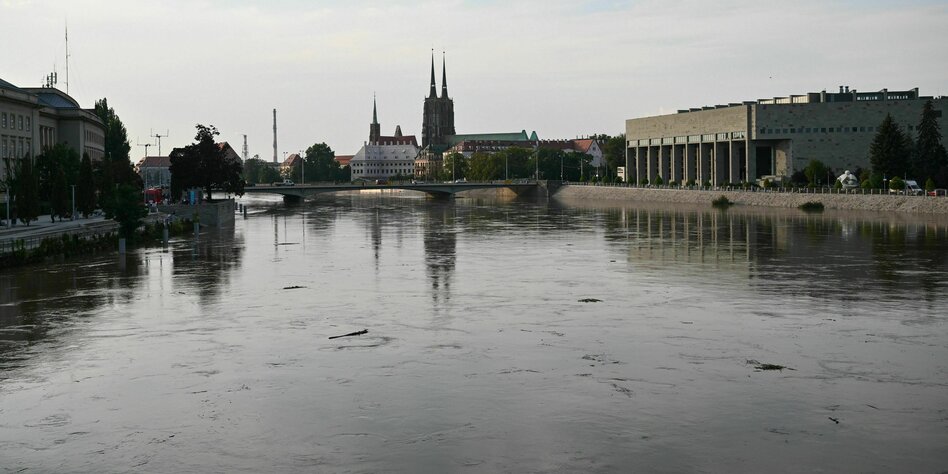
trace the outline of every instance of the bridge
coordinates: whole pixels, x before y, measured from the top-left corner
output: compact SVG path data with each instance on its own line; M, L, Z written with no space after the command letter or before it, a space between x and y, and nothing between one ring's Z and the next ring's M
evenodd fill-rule
M526 194L537 191L539 182L531 180L517 180L519 181L498 182L404 183L382 184L358 183L354 184L350 183L339 184L321 183L311 185L267 186L249 186L244 189L245 194L279 194L284 196L284 200L291 201L300 200L323 193L370 190L408 190L424 192L431 196L443 198L450 197L461 192L480 189L509 189L518 195Z

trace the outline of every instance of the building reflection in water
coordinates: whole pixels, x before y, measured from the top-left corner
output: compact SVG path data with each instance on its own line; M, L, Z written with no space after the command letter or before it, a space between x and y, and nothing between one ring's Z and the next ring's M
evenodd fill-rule
M750 285L763 290L812 296L851 296L872 285L895 294L917 293L920 288L926 300L933 301L946 283L931 277L948 273L948 225L942 217L894 216L834 212L810 214L794 210L730 209L726 211L693 208L644 207L605 209L606 238L612 245L625 248L629 262L686 278L694 272L721 272L722 276L750 279Z
M457 210L453 203L431 202L425 210L423 218L423 240L425 255L426 274L430 281L432 298L435 305L447 303L451 298L450 290L452 277L456 262L457 231L456 226Z

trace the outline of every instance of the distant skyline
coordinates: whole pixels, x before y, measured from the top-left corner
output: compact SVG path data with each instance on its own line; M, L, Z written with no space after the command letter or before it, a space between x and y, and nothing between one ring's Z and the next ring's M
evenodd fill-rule
M421 135L423 100L428 91L431 50L435 49L439 91L442 50L446 56L449 92L455 103L457 133L536 131L542 139L570 138L595 133L623 133L625 119L673 112L677 109L848 87L863 91L918 89L924 95L948 95L948 3L941 1L736 1L507 1L328 1L278 0L266 2L216 0L147 2L102 0L0 0L0 31L4 32L0 54L0 77L20 87L39 87L45 75L57 68L60 89L66 90L64 30L68 21L70 94L88 109L105 96L127 127L134 162L143 156L151 131L170 134L162 140L162 154L193 141L196 123L215 125L239 153L246 133L251 154L272 160L272 109L278 109L279 158L324 141L339 155L354 154L368 137L374 93L383 135L391 135L398 124L406 135Z

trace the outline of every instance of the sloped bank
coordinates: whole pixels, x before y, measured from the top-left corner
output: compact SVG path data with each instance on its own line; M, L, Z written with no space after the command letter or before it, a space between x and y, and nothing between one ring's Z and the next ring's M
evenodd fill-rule
M839 209L937 214L948 214L948 197L845 194L798 193L782 192L661 189L574 185L563 185L551 196L555 199L570 200L587 200L702 204L710 206L713 200L723 195L729 200L738 205L789 208L796 208L807 202L821 202L826 209Z

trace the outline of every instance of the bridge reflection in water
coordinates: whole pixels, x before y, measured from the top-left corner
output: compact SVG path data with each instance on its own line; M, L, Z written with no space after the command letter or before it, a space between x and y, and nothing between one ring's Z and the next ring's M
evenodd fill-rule
M485 189L508 189L519 196L535 193L539 185L536 181L519 180L514 182L416 183L376 184L363 183L359 184L327 184L280 186L254 186L245 188L245 194L281 194L285 200L292 201L315 197L319 194L328 193L379 190L406 190L422 192L434 197L449 197L461 192Z

